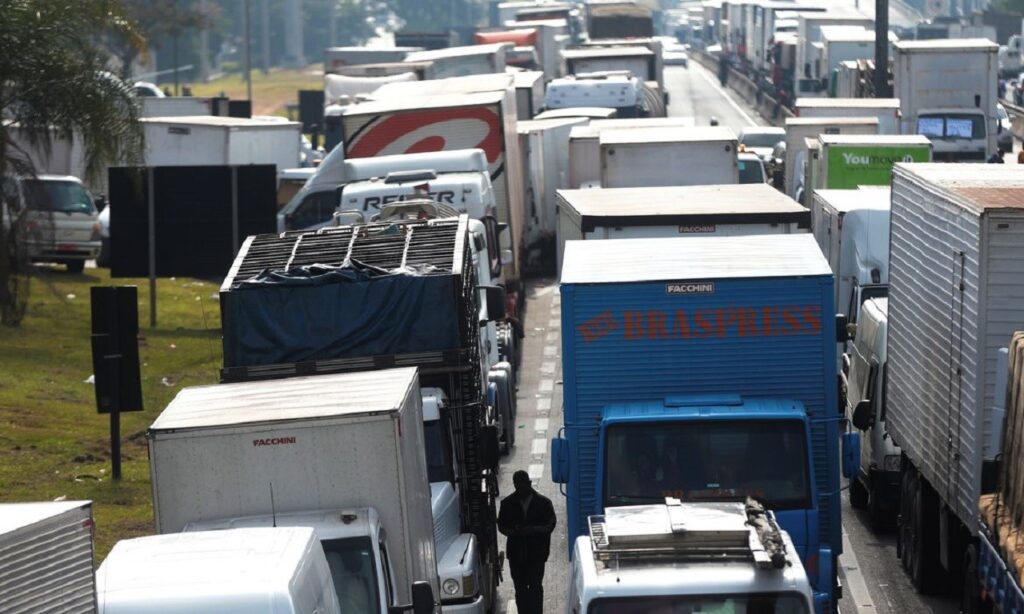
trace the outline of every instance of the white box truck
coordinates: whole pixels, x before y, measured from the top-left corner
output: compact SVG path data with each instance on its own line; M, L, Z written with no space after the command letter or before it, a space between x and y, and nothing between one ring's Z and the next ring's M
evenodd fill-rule
M902 164L895 167L892 186L890 272L888 311L886 410L885 427L902 452L900 514L901 560L915 586L925 591L952 575L977 566L978 503L981 493L995 490L1001 446L1007 367L999 361L1011 336L1024 323L1024 176L1013 166L994 165ZM870 427L870 420L855 412L853 418L859 428Z
M517 306L524 300L519 293L522 287L520 267L525 254L523 236L524 216L523 171L516 130L515 94L509 80L507 86L497 85L496 90L447 95L393 98L348 107L341 116L344 159L362 158L411 153L473 149L484 150L497 202L498 221L508 225L511 236L510 246L513 252L511 262L504 267L502 282ZM411 86L415 83L389 85Z
M841 117L876 117L878 121L878 134L896 135L901 134L900 116L900 100L896 98L798 98L795 105L795 116L802 118Z
M494 44L450 47L441 49L412 52L407 54L404 61L416 63L427 62L431 63L425 74L425 79L438 79L471 75L504 72L506 67L506 52L512 49L513 45L509 43L492 43Z
M785 119L786 139L786 147L784 187L786 193L798 201L802 202L805 168L807 160L807 138L815 140L821 134L878 134L878 120L874 117L797 117Z
M559 269L566 241L623 238L768 234L807 232L811 224L810 211L766 184L720 185L558 190L558 239Z
M814 13L802 13L798 15L797 42L795 53L795 65L794 86L797 97L812 96L825 96L826 92L822 86L819 75L821 71L821 26L861 26L867 29L873 29L874 21L853 10Z
M902 129L903 134L922 134L934 142L935 161L984 161L997 151L997 134L1000 130L997 108L998 45L986 39L937 40L905 41L896 43L893 61L894 96L900 98Z
M602 130L599 137L602 187L643 187L652 186L730 184L738 183L737 148L737 137L731 129L724 127L681 128L677 127L644 127L646 128Z
M392 606L410 603L412 583L425 580L439 596L429 487L425 460L420 388L416 368L395 369L183 388L148 430L154 513L158 533L267 526L313 526L327 554L353 552L373 562L377 587L391 586L392 596L381 599L380 614Z
M97 571L100 611L104 614L141 614L158 611L180 614L200 614L215 610L220 614L340 614L351 611L377 612L380 596L372 594L372 576L369 572L368 558L355 553L333 553L328 561L313 529L306 527L281 527L277 528L254 528L149 536L119 541ZM347 589L344 607L339 602L332 578L332 571L345 581Z
M545 86L544 73L539 71L521 71L513 73L516 96L517 120L529 120L542 111L544 106Z
M862 190L840 189L814 190L811 211L814 235L835 276L835 311L847 316L849 323L857 322L861 306L867 299L887 296L889 279L889 226L890 192L887 186Z
M94 560L92 506L91 501L68 501L64 502L14 503L0 504L0 595L4 612L58 612L72 614L91 614L96 612L96 589L93 570Z
M214 116L153 117L141 119L145 140L144 166L183 166L273 164L280 170L294 168L300 165L301 124L297 122L269 122L260 120Z
M601 129L649 127L695 127L694 117L658 117L656 118L594 119L587 125L573 128L569 137L569 164L568 187L572 189L599 185L600 180L600 158L599 137Z

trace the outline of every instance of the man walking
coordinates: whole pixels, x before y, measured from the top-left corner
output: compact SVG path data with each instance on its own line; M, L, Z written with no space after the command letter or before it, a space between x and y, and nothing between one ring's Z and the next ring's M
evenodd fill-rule
M507 537L506 555L515 589L518 614L543 614L543 582L544 570L550 548L550 537L556 525L556 517L550 500L534 490L527 472L520 470L513 474L514 493L505 498L501 502L498 520L498 529Z

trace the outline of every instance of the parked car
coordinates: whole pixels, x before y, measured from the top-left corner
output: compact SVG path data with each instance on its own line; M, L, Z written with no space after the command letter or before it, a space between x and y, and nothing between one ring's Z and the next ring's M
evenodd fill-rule
M1011 122L1008 114L1004 106L1001 103L997 105L997 115L1000 129L997 135L997 142L999 153L1009 153L1013 151L1014 141Z
M80 180L74 176L40 175L34 178L18 178L5 182L4 188L10 197L20 201L19 225L29 258L33 262L46 262L64 264L70 273L81 273L87 260L98 258L101 247L101 229L96 208L91 196ZM11 227L8 211L4 208L3 226Z
M142 81L137 81L132 87L135 94L140 97L160 97L158 98L166 97L166 95L156 84Z

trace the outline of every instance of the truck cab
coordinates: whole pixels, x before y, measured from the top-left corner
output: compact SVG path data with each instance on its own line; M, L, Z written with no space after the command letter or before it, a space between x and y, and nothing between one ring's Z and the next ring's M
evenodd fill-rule
M893 518L899 508L900 486L901 451L894 443L886 428L885 393L886 373L887 298L873 298L865 301L860 311L861 315L856 327L857 334L850 351L843 358L843 378L846 388L845 413L861 433L858 443L844 441L844 445L859 447L859 453L849 458L849 466L844 467L844 474L850 481L849 496L852 507L869 509L872 522L878 525ZM848 452L854 455L855 449Z
M990 141L996 142L992 133L1000 131L1001 127L997 122L992 126L983 111L966 108L954 109L924 109L918 112L916 120L915 133L927 137L933 144L933 157L935 161L952 162L984 162L994 148L990 146Z
M590 516L589 533L576 539L571 570L567 611L576 614L607 614L679 612L766 612L777 614L810 614L814 609L810 584L788 535L779 529L771 513L758 506L739 503L684 503L669 497L664 503L614 508L599 516Z

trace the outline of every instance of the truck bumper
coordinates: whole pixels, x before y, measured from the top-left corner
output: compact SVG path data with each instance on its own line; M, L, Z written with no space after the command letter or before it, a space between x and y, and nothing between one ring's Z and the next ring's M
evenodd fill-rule
M485 614L486 610L484 599L481 595L472 600L462 600L446 601L442 600L441 605L443 614Z

